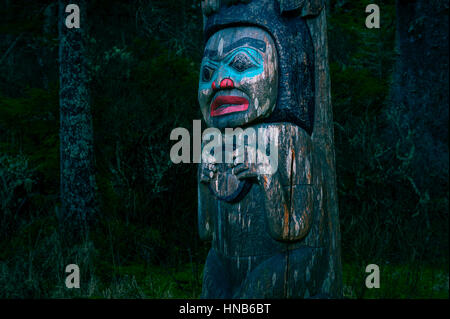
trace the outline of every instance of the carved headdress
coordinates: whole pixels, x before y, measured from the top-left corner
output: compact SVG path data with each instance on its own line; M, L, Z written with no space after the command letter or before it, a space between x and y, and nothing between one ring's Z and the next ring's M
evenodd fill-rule
M205 0L204 5L205 20L204 25L205 44L215 32L228 27L245 26L254 26L262 28L271 35L277 47L279 72L277 105L271 115L264 122L290 122L299 126L311 135L313 129L314 109L314 51L311 36L305 20L300 16L305 16L304 0L249 0L231 1Z

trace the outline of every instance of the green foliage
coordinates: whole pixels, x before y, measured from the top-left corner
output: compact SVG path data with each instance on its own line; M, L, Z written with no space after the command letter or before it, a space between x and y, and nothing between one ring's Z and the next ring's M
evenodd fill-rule
M28 162L24 156L9 156L0 152L0 212L2 212L0 216L0 239L3 240L7 239L15 227L23 218L23 213L26 209L27 203L30 199L33 186L35 183L33 171L28 166Z
M405 131L400 129L405 120L401 106L391 106L389 97L394 59L395 19L395 8L393 0L381 3L381 29L366 29L363 11L368 1L331 1L329 33L333 112L335 124L335 138L337 174L343 255L346 262L357 261L411 263L429 260L439 263L448 259L448 196L430 198L431 190L419 189L414 178L413 159L415 155L414 128ZM397 140L392 143L392 136Z
M197 100L197 85L202 43L199 1L160 0L131 2L90 0L88 16L95 17L95 23L89 26L88 56L96 159L96 178L101 206L96 227L92 229L88 240L79 246L65 247L58 232L55 209L59 204L59 123L58 80L55 42L57 38L55 21L44 22L39 4L32 4L29 16L18 10L24 4L19 1L1 15L9 18L0 22L0 33L8 36L0 51L5 52L16 38L21 36L0 68L0 285L0 298L86 297L91 298L198 298L201 288L201 275L209 244L199 241L197 231L196 167L192 165L174 165L168 157L173 142L169 140L170 131L177 127L191 128L192 120L201 118ZM364 8L370 1L330 0L328 28L337 173L344 267L345 295L350 298L413 298L448 297L448 269L441 268L448 263L448 188L438 194L417 184L414 177L417 173L412 163L418 150L414 142L414 127L402 129L402 107L390 108L389 99L394 58L395 18L394 1L381 1L381 29L366 29ZM76 262L82 270L82 290L69 290L64 287L64 266ZM382 269L381 290L365 289L365 265L376 262ZM42 27L54 33L42 34Z
M171 130L179 126L190 127L193 118L200 118L196 100L198 64L188 57L177 55L156 41L144 41L136 37L125 49L114 48L104 54L109 58L96 59L91 68L93 73L92 92L96 154L99 171L98 180L103 206L103 211L107 211L109 216L116 216L127 223L134 223L153 226L160 234L166 245L166 255L160 258L171 258L177 246L168 243L189 243L192 247L195 234L195 203L188 198L195 198L195 166L176 166L170 161L169 154L172 143L169 139ZM165 199L171 196L180 198L179 203L188 202L185 206L177 205ZM193 232L185 233L186 225ZM93 43L92 51L97 51ZM184 193L180 193L180 189L184 189Z
M59 159L59 128L58 93L56 86L47 90L35 88L27 89L21 97L8 97L0 94L0 133L3 137L0 141L0 152L6 153L13 156L21 154L26 157L35 171L42 187L41 191L44 193L56 191L58 184L54 181L58 179Z
M168 267L157 263L150 264L144 261L132 262L125 260L137 252L132 251L125 253L125 249L119 242L125 238L121 233L129 235L135 230L128 227L122 228L118 225L112 226L120 229L110 228L109 237L103 238L107 233L102 228L93 233L94 239L86 241L79 245L70 247L64 245L61 236L58 232L56 218L40 217L20 226L7 242L3 240L0 252L0 298L184 298L198 298L201 288L201 277L202 265L195 263L183 263L177 266ZM65 267L73 262L80 267L80 289L67 289L64 284L66 275ZM158 240L158 235L148 230L149 238L135 237L140 240L138 245L148 244L149 240ZM123 244L133 245L137 244L129 241Z
M449 295L448 287L449 283L448 270L444 267L437 268L425 265L403 264L380 264L380 288L374 288L368 289L365 285L365 279L370 274L365 272L365 268L367 264L348 263L344 263L343 268L344 280L344 298L357 299L363 298L368 299L448 299Z

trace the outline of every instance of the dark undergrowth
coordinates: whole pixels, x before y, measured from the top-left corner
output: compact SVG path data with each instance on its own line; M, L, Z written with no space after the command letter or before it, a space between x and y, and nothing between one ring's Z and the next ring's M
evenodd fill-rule
M5 52L17 37L17 42L0 67L0 298L198 298L201 291L202 269L210 245L198 239L196 211L197 205L195 165L174 165L169 159L170 131L177 127L191 128L192 120L201 118L197 101L197 85L202 46L200 9L197 2L169 0L123 2L122 1L89 1L96 23L89 30L89 70L91 77L91 100L95 135L96 177L100 207L96 225L91 229L88 240L77 246L64 246L57 225L59 210L59 136L57 53L57 32L52 18L32 19L42 13L39 2L14 1L8 12L1 12L0 33L0 52ZM330 63L344 284L344 297L349 298L449 298L448 196L448 167L436 167L421 162L416 141L421 138L412 126L405 125L403 106L390 103L390 88L395 57L395 1L381 1L383 29L366 29L364 25L366 1L330 1L329 22ZM81 288L69 290L65 286L65 266L77 263L81 272ZM380 268L380 289L367 289L365 284L367 264L377 264ZM44 20L53 32L42 34ZM19 8L27 5L28 15Z

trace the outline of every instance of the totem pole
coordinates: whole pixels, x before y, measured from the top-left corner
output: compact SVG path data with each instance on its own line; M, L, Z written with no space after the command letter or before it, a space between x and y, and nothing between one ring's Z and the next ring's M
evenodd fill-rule
M267 153L263 142L271 144L270 156L276 156L276 170L267 169L267 161L249 162L250 155L236 152L236 141L224 140L224 145L232 143L231 162L204 161L199 165L198 200L198 224L201 238L213 242L205 264L202 294L202 298L339 298L342 294L339 224L336 193L333 140L324 0L248 0L232 1L208 0L203 2L205 49L200 73L198 99L206 125L224 132L231 128L252 129L259 134L256 154Z

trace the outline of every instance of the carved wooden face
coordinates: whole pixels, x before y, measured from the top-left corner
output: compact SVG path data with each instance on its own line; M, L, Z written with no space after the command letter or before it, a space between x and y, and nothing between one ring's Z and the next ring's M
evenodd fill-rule
M234 27L221 30L214 34L207 42L202 63L199 83L198 100L207 126L221 128L243 126L256 120L269 116L276 104L278 89L278 65L276 47L270 35L265 31L256 27Z

